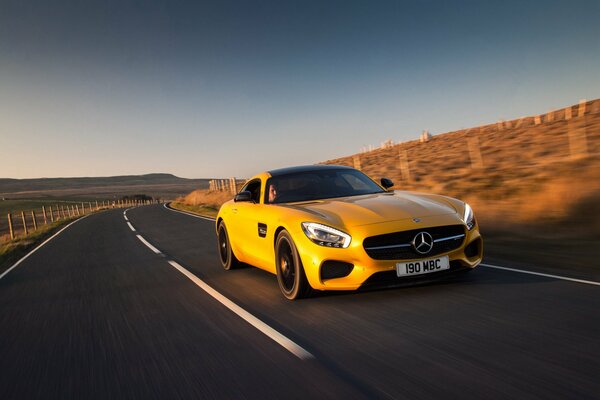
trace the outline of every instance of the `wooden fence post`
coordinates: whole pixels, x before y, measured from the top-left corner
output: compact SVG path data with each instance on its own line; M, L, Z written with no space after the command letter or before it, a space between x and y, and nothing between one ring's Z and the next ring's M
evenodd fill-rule
M14 240L14 232L12 218L11 213L8 213L8 219L9 231L11 240Z
M524 117L520 117L516 122L514 128L519 128L523 121Z
M399 165L401 172L402 179L406 181L410 181L410 172L408 158L407 151L405 150L400 150L399 153Z
M49 206L49 210L50 220L52 224L54 222L54 218L52 206Z
M538 115L534 117L534 124L536 125L540 125L541 123L541 116Z
M547 113L546 118L546 122L553 122L554 118L554 112L555 111L551 110Z
M37 231L37 223L36 216L34 210L31 211L32 219L33 223L34 231Z
M64 206L62 205L61 204L60 208L62 216L62 219L66 218L65 215ZM59 217L61 216L59 213ZM58 204L57 207L58 209Z
M578 117L582 117L585 115L586 107L586 101L585 99L581 99L579 103L578 112Z
M354 156L353 157L353 167L356 169L361 170L361 165L360 156L356 155Z
M480 150L480 146L479 142L478 137L472 137L468 139L468 146L471 162L472 168L483 168L483 162Z
M574 159L587 156L588 152L586 129L585 124L585 119L581 127L577 128L574 125L578 122L575 120L571 120L568 124L568 131L570 154L571 158Z
M45 206L42 206L42 210L44 219L44 224L47 225L47 216Z
M99 209L99 205L97 200L95 201L96 211L100 210Z
M28 234L28 232L26 220L25 215L23 210L21 213L21 214L23 226L25 236L29 235Z
M566 109L565 107L565 120L570 120L572 117L572 109L571 107L567 107Z

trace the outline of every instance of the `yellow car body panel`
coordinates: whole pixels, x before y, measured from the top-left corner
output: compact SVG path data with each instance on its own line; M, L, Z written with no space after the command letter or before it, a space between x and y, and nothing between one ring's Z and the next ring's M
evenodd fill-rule
M386 191L382 193L291 203L265 204L266 185L271 175L267 172L256 175L247 182L261 180L259 202L236 202L232 200L223 204L216 219L217 228L222 221L227 226L231 249L239 261L258 267L272 273L276 274L275 253L275 242L280 231L284 229L290 233L300 256L308 282L314 290L353 290L358 288L377 272L396 271L396 263L431 258L426 256L399 260L380 260L370 257L363 246L363 240L369 237L403 231L422 230L432 227L465 224L461 217L464 213L465 203L445 196L404 191ZM451 251L435 255L434 257L448 256L451 263L465 269L476 267L482 260L483 244L477 223L471 230L464 228L465 236L461 246ZM302 230L302 222L313 222L329 226L349 234L352 239L348 248L325 247L315 243ZM322 279L320 269L326 260L347 262L354 266L349 275L340 278ZM466 256L464 248L477 241L477 253ZM264 235L259 235L259 224L266 228Z

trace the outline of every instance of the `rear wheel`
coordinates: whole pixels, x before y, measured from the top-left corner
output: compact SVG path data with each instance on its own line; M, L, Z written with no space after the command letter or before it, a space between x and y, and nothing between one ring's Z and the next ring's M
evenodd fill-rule
M224 222L220 222L218 229L218 250L220 258L222 265L225 270L229 270L237 268L241 265L240 261L236 258L231 248L230 242L227 230Z
M289 300L293 300L310 296L311 287L308 282L298 253L290 234L284 230L278 236L276 242L275 249L277 278L280 289L284 296Z

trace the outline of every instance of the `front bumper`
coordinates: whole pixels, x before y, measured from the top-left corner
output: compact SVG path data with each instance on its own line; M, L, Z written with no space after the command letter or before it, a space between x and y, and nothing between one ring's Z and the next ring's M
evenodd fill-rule
M354 290L364 287L381 284L385 286L412 282L416 280L422 280L437 279L457 271L475 268L481 262L483 255L483 241L477 225L470 231L465 230L465 237L460 247L448 252L431 256L425 256L418 259L408 260L376 260L368 256L363 247L363 240L367 237L384 233L398 231L406 229L406 223L388 223L383 226L368 226L351 233L352 241L349 247L345 249L323 247L312 242L302 232L294 237L304 268L308 281L313 288L319 290ZM405 277L396 277L396 263L435 258L448 256L450 261L450 269L434 273ZM326 262L332 261L347 263L354 265L350 273L343 277L324 279L321 270ZM444 225L444 221L437 220L423 221L422 227L424 231L429 227ZM456 220L448 221L448 224L456 223Z

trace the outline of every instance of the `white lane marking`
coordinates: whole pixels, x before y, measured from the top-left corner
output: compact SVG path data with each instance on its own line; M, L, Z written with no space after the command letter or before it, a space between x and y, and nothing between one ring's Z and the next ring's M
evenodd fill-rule
M49 238L32 250L27 254L19 260L12 266L0 275L0 280L5 276L11 271L24 261L30 256L50 241L72 225L86 218L92 214L87 215L79 218L61 229Z
M136 231L135 229L130 222L127 222L127 224L131 230L135 232Z
M127 221L129 221L127 216L125 215L124 214L124 219Z
M481 263L480 266L496 269L509 271L540 276L552 278L562 280L569 281L586 284L600 286L600 282L579 279L566 277L562 276L548 274L517 269Z
M176 262L171 260L167 262L175 268L212 297L271 339L302 360L306 360L314 358L312 354L282 334L248 312L227 298L189 271Z
M161 254L161 251L156 248L151 244L144 239L141 235L137 234L137 238L145 245L155 253L157 254Z
M215 218L207 217L202 216L187 212L174 209L167 206L167 203L165 203L164 206L164 208L170 211L179 213L193 217L210 221L214 221L213 222L216 220Z

